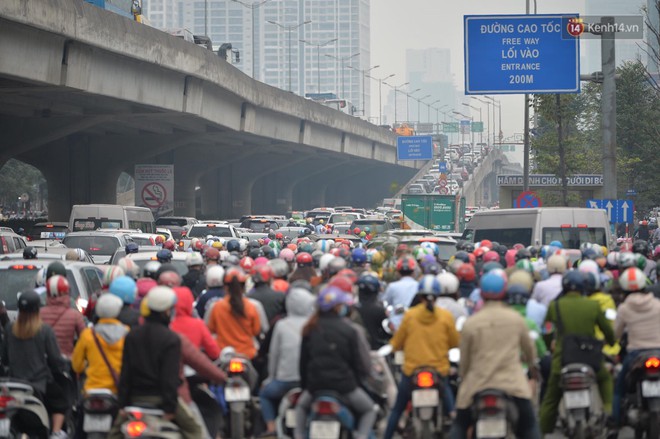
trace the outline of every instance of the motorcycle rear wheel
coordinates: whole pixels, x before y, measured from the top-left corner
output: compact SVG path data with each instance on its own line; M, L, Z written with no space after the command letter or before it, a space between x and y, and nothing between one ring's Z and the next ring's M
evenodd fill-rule
M244 425L243 413L239 412L231 411L230 414L230 434L231 439L244 439Z
M647 432L646 439L660 439L660 413L656 412L650 412L648 422Z

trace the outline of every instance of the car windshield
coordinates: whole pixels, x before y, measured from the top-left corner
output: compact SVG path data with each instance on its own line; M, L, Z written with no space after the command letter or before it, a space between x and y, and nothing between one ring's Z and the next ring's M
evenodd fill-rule
M276 221L249 220L241 224L243 228L247 228L255 232L259 233L270 230L275 230L280 227Z
M17 269L9 268L4 270L0 270L0 299L5 302L5 307L9 310L17 310L17 294L20 292L34 289L36 284L36 278L38 271L38 267L34 267L33 269Z
M120 219L74 219L73 231L89 231L96 230L100 228L105 229L117 229L121 228L122 222Z
M151 240L152 239L146 237L142 237L132 236L133 241L140 246L148 246L155 245L155 242Z
M184 260L172 260L171 263L178 272L180 276L184 276L188 272L188 268ZM132 258L139 268L139 272L142 273L145 265L152 260L150 259L142 259Z
M215 225L208 225L204 226L198 226L192 227L188 236L190 239L195 237L200 238L205 238L209 235L219 237L232 237L230 228L226 226L222 227L218 227Z
M558 227L556 228L543 228L543 240L542 244L546 245L553 241L560 241L566 249L579 249L582 242L583 243L596 243L602 246L607 246L607 236L604 228L585 228L563 227Z
M112 256L119 246L119 241L116 237L95 236L71 236L69 235L63 240L63 244L70 248L80 248L86 251L93 256L97 255L104 256Z
M358 218L360 216L357 214L346 213L343 213L339 214L333 214L330 218L329 222L334 223L340 223L347 222L349 223Z
M354 221L349 228L353 229L357 227L364 231L367 226L370 230L370 234L379 234L384 232L390 229L385 221L365 221L359 220L361 221Z
M185 227L187 224L187 220L184 218L160 218L155 222L156 226L172 226Z

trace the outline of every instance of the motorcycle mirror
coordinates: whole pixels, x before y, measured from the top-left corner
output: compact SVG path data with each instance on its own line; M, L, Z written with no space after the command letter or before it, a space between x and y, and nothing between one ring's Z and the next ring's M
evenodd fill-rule
M388 344L383 346L377 351L377 352L379 356L384 357L388 356L389 355L393 352L393 348L392 345Z
M458 332L462 331L462 329L467 319L465 316L460 316L456 321L455 325L456 329Z
M456 364L460 362L460 349L456 348L453 348L449 350L448 355L450 363L454 363Z
M388 334L392 335L392 331L389 325L389 321L388 319L384 319L383 321L382 319L381 325L384 331Z
M616 320L617 315L617 311L613 309L607 309L605 312L605 316L608 320L612 321Z

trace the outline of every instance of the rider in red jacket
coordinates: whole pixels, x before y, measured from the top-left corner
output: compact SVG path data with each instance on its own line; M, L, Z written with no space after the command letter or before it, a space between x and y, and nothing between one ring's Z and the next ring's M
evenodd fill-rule
M170 329L178 333L185 335L188 340L196 347L203 350L210 359L214 360L218 358L220 354L220 350L204 321L196 317L193 317L193 295L191 291L188 287L175 287L174 291L177 297L177 302L175 306L175 316L170 325Z

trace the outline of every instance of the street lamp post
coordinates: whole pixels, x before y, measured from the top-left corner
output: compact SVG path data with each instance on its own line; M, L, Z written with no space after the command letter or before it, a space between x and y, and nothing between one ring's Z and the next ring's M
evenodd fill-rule
M292 77L291 43L291 35L292 31L297 29L307 24L311 23L311 20L306 20L306 21L291 25L283 25L277 22L270 20L266 21L271 24L275 25L284 30L288 31L288 72L289 76L288 81L288 91L292 92ZM300 70L300 67L297 68Z
M490 108L492 104L490 101L484 101L473 96L471 98L483 104L487 104L487 121L486 119L487 125L487 143L491 142L490 141L490 133L491 129L490 116Z
M460 112L454 110L454 111L451 112L453 113L460 116L470 120L471 123L473 121L473 117L472 116L468 116ZM461 144L463 144L465 143L464 139L465 141L464 134L466 133L461 132ZM472 139L473 141L473 133L471 129ZM470 149L472 150L472 146ZM459 128L460 130L460 125Z
M489 96L483 96L488 99L492 102L493 107L498 109L499 112L498 131L495 137L493 138L499 138L499 142L501 146L502 141L501 120L501 101L493 98ZM493 125L495 125L495 110L493 110Z
M441 101L440 99L437 100L430 103L426 103L427 107L427 123L431 123L430 112L432 106Z
M257 76L255 72L256 59L255 50L256 31L255 14L255 9L256 9L273 0L263 0L253 3L247 3L241 0L231 0L251 10L252 32L252 78L256 78ZM206 36L209 36L207 31ZM208 3L208 0L205 2Z
M409 98L417 92L422 90L419 88L415 90L406 94L406 120L407 118L406 122L408 122L410 121L409 112Z
M421 123L421 104L423 100L432 96L429 94L426 95L418 99L416 99L418 103L418 109L417 107L418 112L417 117L417 122L418 124Z
M348 66L349 68L359 72L362 74L362 115L366 117L366 94L365 79L367 75L370 71L380 67L380 65L376 65L366 69L360 69L352 66Z
M360 52L359 52L352 55L343 57L337 57L333 55L326 54L325 56L331 58L332 58L340 62L341 68L341 94L342 94L341 98L344 99L346 98L345 94L344 81L344 70L345 68L344 63L349 60L355 57L360 55Z
M476 107L469 105L471 104L463 103L462 105L466 106L472 109L480 111L479 112L479 122L483 123L482 118L482 111L480 107ZM480 134L480 143L483 143L483 125Z
M317 47L317 82L318 80L317 89L317 93L321 94L321 90L320 57L320 48L332 43L338 41L338 37L333 39L329 40L322 43L315 43L305 40L298 40L308 45Z
M382 125L382 85L383 81L384 81L394 76L395 76L395 74L391 74L383 78L377 78L367 75L370 78L378 81L379 85L379 125Z
M398 86L392 86L386 83L386 85L388 85L394 89L394 112L395 110L394 119L394 125L396 125L398 120L397 117L397 99L398 95L397 95L399 87L400 88L406 86L410 83L406 82Z

